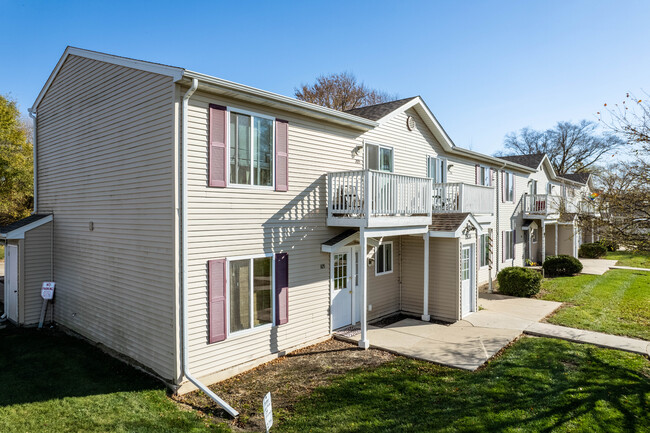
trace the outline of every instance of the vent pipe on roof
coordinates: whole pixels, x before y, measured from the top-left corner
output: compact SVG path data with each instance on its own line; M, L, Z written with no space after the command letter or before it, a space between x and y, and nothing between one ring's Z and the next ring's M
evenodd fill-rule
M198 79L193 78L191 86L183 96L182 101L182 124L181 147L182 151L181 164L181 181L182 185L181 194L182 209L181 224L181 249L182 253L181 262L181 268L182 279L181 283L182 301L182 357L183 373L185 377L213 400L233 417L237 417L239 413L192 375L189 368L189 343L188 320L188 231L188 193L187 189L188 177L188 104L190 98L198 87Z

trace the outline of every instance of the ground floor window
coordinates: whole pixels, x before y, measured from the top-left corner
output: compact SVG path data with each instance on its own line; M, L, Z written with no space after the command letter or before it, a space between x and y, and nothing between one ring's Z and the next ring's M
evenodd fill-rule
M482 234L480 240L480 267L488 266L490 263L490 244L491 242L489 234Z
M390 273L393 271L393 242L385 242L378 247L376 251L376 275L380 275Z
M503 232L503 237L504 243L503 247L504 255L504 260L509 260L513 259L514 255L514 231Z
M248 329L272 323L272 306L273 268L272 257L268 256L229 261L229 311L230 317L229 324L231 333Z

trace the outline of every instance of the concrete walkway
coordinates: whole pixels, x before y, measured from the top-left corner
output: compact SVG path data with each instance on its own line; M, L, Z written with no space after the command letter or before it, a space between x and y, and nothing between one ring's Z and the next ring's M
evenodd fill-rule
M618 260L596 259L590 259L580 258L579 260L583 266L582 274L598 275L602 275L610 269L610 267L615 266Z
M480 294L479 302L480 310L453 324L443 325L409 318L384 327L368 326L368 336L371 346L377 348L409 357L452 367L468 370L475 370L523 333L531 335L562 339L575 342L591 344L650 356L650 342L629 338L570 328L539 322L560 307L563 303L524 298L520 298L494 294ZM336 338L352 342L359 342L360 332L357 328L335 332Z
M650 342L642 340L585 330L578 329L543 323L534 323L524 330L526 334L543 337L555 338L580 343L585 343L607 348L620 350L650 356Z
M616 269L631 270L641 271L650 272L650 268L643 268L624 266L611 266L608 268L612 269Z

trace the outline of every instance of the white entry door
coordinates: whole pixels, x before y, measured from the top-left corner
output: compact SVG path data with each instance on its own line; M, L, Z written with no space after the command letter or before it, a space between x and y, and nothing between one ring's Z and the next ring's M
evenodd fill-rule
M473 258L474 256L473 251L474 245L469 245L462 248L461 274L462 278L462 315L463 317L472 312L476 311L475 300L476 297L474 279L474 262Z
M349 325L359 320L358 308L354 308L358 303L356 298L359 291L356 289L358 285L358 271L359 251L359 247L346 247L335 253L332 253L331 266L332 304L331 308L332 320L332 329L337 329Z
M5 302L6 304L5 309L7 312L9 320L16 322L18 321L18 247L15 245L7 245L5 253Z

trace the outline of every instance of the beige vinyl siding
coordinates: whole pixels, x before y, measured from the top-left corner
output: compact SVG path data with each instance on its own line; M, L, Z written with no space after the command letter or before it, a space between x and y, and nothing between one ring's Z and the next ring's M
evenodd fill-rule
M372 311L368 311L368 320L372 320L381 317L386 316L399 311L400 296L399 287L400 263L400 237L386 237L383 242L393 241L393 270L391 273L375 276L376 262L372 267L368 267L367 288L368 304L372 306Z
M545 227L545 255L546 257L550 256L555 255L555 232L558 226L557 224L547 224ZM559 230L558 235L559 237ZM559 249L558 252L559 255Z
M358 142L356 132L284 112L197 92L189 102L189 301L190 365L194 374L201 377L263 357L330 334L329 254L321 253L321 244L346 229L326 227L327 194L326 172L360 169L362 165L353 158L352 152ZM207 260L277 252L287 252L289 256L289 321L285 325L230 335L224 342L207 344ZM284 192L239 187L211 188L207 186L208 107L210 103L236 108L289 121L289 192Z
M38 324L40 317L40 313L42 305L42 299L40 295L42 283L46 281L51 281L52 277L51 268L51 235L52 223L50 222L37 228L27 231L23 242L24 254L24 281L22 303L23 301L23 315L21 319L22 324L27 325Z
M558 234L558 253L564 255L574 255L574 251L573 247L574 243L574 234L575 230L573 225L562 224L556 227L559 227Z
M447 321L454 321L460 319L460 257L459 240L455 238L430 238L429 267L429 313L432 318ZM423 258L424 240L419 237L404 236L402 244L402 311L418 315L423 314Z
M523 222L523 200L524 194L527 190L527 186L528 176L521 173L510 171L514 173L515 185L515 194L514 201L502 201L503 190L502 186L503 180L502 171L498 172L498 204L499 208L498 221L498 232L495 232L496 253L497 272L502 269L509 266L523 266L524 262L524 231L522 230ZM515 243L513 259L503 261L503 232L515 230L514 238Z
M177 301L174 243L175 238L174 215L174 88L170 77L69 55L38 108L38 212L54 213L54 270L57 287L56 321L91 339L134 359L170 381L177 377L175 345L176 339L175 313Z

